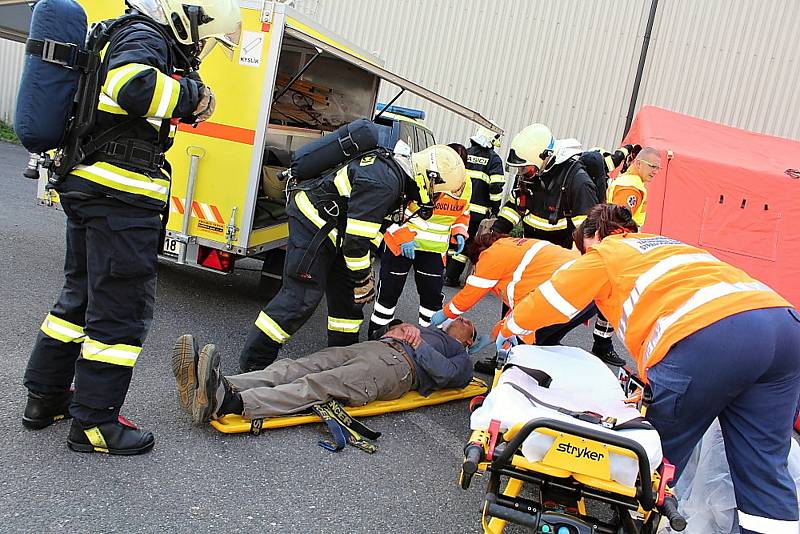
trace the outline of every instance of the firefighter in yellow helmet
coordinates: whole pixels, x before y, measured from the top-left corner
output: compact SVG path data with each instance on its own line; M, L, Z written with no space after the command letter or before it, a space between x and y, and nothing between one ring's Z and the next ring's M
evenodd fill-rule
M431 185L432 195L431 199L432 215L426 219L413 215L422 209L418 202L411 201L406 208L407 223L400 225L393 225L387 231L386 240L387 250L382 257L377 299L369 326L370 334L392 321L398 300L403 290L408 273L413 266L419 301L419 324L424 327L429 326L431 318L442 306L443 297L442 293L444 261L451 241L456 240L463 246L466 240L472 184L466 178L465 166L461 157L450 147L443 145L434 145L412 155L415 176L424 182L426 173Z
M219 40L231 47L237 43L241 20L236 0L127 0L130 15L111 23L110 38L103 56L101 90L95 121L86 137L107 140L76 165L59 173L54 183L67 219L65 284L59 298L43 322L25 373L25 384L29 393L22 424L38 430L64 418L74 417L67 441L71 450L126 455L146 453L155 445L152 433L139 429L119 415L152 318L156 283L158 241L170 185L165 153L171 145L175 129L172 118L191 125L207 120L214 111L215 97L196 72L204 48L208 51L211 42Z
M572 247L571 231L584 220L587 213L598 201L595 183L579 159L583 148L574 140L565 140L560 145L548 127L538 122L525 128L513 138L507 161L508 165L517 170L516 180L509 199L501 210L494 228L499 233L508 233L516 225L522 221L524 237L541 239L568 248Z
M384 219L405 206L410 199L415 202L414 217L428 217L432 216L434 196L453 181L453 173L463 175L463 166L453 168L448 157L436 157L436 151L428 151L412 156L408 146L400 140L393 151L378 149L347 163L336 171L316 179L300 183L291 194L287 207L289 234L281 289L263 309L250 330L239 360L241 369L245 372L264 368L275 360L281 347L311 316L325 295L328 307L328 346L345 346L358 342L364 304L373 300L375 295L370 250L371 242L378 236Z

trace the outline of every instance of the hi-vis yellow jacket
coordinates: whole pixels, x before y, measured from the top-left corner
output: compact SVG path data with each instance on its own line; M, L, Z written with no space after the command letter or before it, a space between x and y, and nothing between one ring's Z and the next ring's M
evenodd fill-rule
M519 303L500 328L504 336L529 334L545 326L566 322L594 300L635 359L640 375L646 379L647 370L663 359L673 345L695 332L723 318L745 311L764 308L791 306L785 299L741 270L719 260L704 250L659 235L632 233L608 236L568 267L559 271Z
M460 235L467 237L470 217L470 200L472 192L472 180L466 180L462 193L458 198L444 193L440 194L436 200L433 215L430 219L424 220L418 217L411 217L404 225L416 234L415 240L418 246L418 250L445 254L449 247L451 236ZM411 201L406 209L406 217L411 216L417 208L417 204Z
M647 201L647 190L642 180L638 175L632 174L622 174L611 180L607 192L607 202L626 207L631 211L634 220L640 228L644 225L646 217Z

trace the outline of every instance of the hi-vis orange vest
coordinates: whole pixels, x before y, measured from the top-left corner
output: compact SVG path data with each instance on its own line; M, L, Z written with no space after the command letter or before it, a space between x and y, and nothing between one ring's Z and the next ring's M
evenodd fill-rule
M568 267L559 271L518 304L501 329L504 335L526 335L544 326L566 322L594 300L635 359L641 376L646 379L646 370L663 359L673 345L693 333L721 319L748 310L792 305L764 284L752 278L742 271L717 259L706 251L662 236L640 233L608 236Z
M481 253L473 274L466 279L465 287L454 296L450 302L442 308L446 316L454 318L470 309L490 291L494 293L511 308L525 296L542 283L548 280L554 272L578 257L577 251L569 250L542 240L515 238L502 238Z

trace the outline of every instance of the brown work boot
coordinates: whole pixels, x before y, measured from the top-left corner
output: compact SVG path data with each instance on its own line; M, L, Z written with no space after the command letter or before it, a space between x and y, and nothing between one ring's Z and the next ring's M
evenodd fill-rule
M197 386L197 367L199 356L198 351L199 347L191 334L184 334L178 338L173 348L172 355L172 368L176 383L176 390L180 407L188 413L192 414L192 406Z
M197 385L192 406L192 414L195 424L203 425L216 418L225 397L225 390L220 372L221 357L214 344L206 344L200 352L197 367Z

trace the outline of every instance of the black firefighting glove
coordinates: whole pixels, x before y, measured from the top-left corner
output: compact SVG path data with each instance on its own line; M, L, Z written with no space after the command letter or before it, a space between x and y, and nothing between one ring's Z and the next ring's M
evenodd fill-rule
M373 301L375 297L374 276L371 268L364 277L355 281L353 291L354 303L359 304L365 304Z

